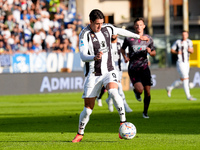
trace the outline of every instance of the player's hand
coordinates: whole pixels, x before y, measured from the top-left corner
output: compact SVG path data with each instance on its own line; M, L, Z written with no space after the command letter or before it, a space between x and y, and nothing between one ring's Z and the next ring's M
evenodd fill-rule
M129 57L125 57L124 60L126 64L130 59Z
M141 40L146 41L148 42L149 40L150 39L146 36L142 36L141 34L140 38Z
M98 52L94 58L95 62L97 60L100 60L103 54L103 52L99 51L101 52Z
M148 53L150 54L151 53L151 49L148 47L146 48Z
M178 55L183 53L180 51L177 52Z

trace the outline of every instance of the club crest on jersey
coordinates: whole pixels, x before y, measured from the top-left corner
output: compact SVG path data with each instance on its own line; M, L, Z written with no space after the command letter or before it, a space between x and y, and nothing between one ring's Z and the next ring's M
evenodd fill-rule
M102 48L105 47L105 41L103 41L102 40L101 45Z
M94 37L94 34L91 34L91 37Z

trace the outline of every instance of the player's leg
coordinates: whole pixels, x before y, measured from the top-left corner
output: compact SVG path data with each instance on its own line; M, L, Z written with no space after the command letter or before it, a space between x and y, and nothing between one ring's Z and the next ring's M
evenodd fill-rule
M85 128L87 124L89 121L90 116L92 113L93 107L94 109L95 101L96 97L92 98L85 98L84 100L85 104L84 108L79 117L79 125L78 132L76 136L72 141L73 143L80 142L82 140L84 133Z
M127 113L132 112L132 110L127 103L125 98L125 94L124 94L121 82L118 82L118 90L121 97L122 97L125 109L125 110Z
M138 101L142 101L141 95L144 89L144 88L141 82L136 82L134 85L134 89L133 90L135 94L135 96Z
M105 87L103 85L100 93L98 97L97 98L98 107L99 105L101 108L102 104L102 100L101 99L103 95L105 92Z
M118 91L118 87L117 83L111 82L107 84L107 87L106 85L109 94L113 100L113 102L119 114L120 118L120 125L125 122L126 122L125 111L123 102L122 98L119 94ZM122 139L122 138L119 133L119 138Z
M135 96L138 101L142 101L141 95L144 89L144 88L141 82L141 73L137 71L133 70L128 70L129 77L134 88L133 87L133 91L135 95Z
M80 142L82 140L84 132L84 130L86 126L89 121L89 119L95 104L95 100L97 96L100 92L102 85L102 77L100 76L87 76L84 83L84 92L82 97L84 100L84 108L79 117L79 125L78 132L76 136L72 141L73 143Z
M171 93L174 88L176 88L182 84L183 84L182 80L180 79L176 80L171 84L171 85L166 87L168 97L171 97ZM184 67L183 63L179 62L177 62L176 65L177 72L179 73L180 77L182 76L182 72L184 68Z
M122 97L119 95L118 90L118 84L114 82L109 82L111 83L108 83L106 87L110 96L113 100L113 102L120 116L120 122L124 122L126 121L125 112L123 101Z
M171 85L166 87L167 93L169 98L170 96L171 98L171 93L174 88L176 88L182 84L183 84L182 80L180 79L176 80L171 84Z
M89 120L89 118L91 114L95 104L95 98L85 98L84 100L85 104L84 108L80 115L79 120L79 129L78 133L80 134L84 134L84 131L85 127L87 124Z
M188 99L192 96L190 94L189 83L189 79L187 78L182 79L183 81L183 88L187 98Z
M113 99L112 99L110 94L108 94L108 98L106 100L107 105L108 103L108 108L110 112L113 112L114 108L113 107Z
M183 78L181 78L183 82L183 85L184 91L188 100L196 100L196 98L193 98L190 93L189 82L189 63L185 63L184 67L182 68L182 72L181 77Z
M120 124L126 122L126 119L124 106L122 98L119 94L118 91L118 79L117 75L118 76L116 71L114 70L108 73L106 78L105 79L103 84L105 85L107 90L109 94L113 100L113 102L119 114L120 118ZM123 138L120 136L119 134L119 138Z
M145 86L144 89L144 105L143 118L149 118L148 114L148 110L151 98L150 91L150 86Z
M144 107L143 114L143 118L149 118L148 113L149 106L151 98L150 91L150 89L153 84L150 70L148 67L147 69L146 69L141 73L141 77L142 83L144 87Z

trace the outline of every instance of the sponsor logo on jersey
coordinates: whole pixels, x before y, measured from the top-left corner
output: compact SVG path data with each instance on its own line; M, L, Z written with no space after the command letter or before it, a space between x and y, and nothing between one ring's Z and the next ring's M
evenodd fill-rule
M134 51L135 52L142 51L146 50L146 46L137 45L133 45L132 47Z

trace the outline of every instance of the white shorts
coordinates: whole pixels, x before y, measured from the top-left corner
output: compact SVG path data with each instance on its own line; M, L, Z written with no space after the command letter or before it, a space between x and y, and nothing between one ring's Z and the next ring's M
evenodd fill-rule
M185 78L189 78L189 71L190 67L189 69L189 63L178 62L176 63L178 74L179 72L180 78L184 79Z
M96 76L92 73L88 75L85 79L84 84L84 92L82 96L82 98L92 98L98 96L101 90L102 86L106 87L106 86L108 83L113 82L118 83L118 72L116 70L112 70L114 71L111 71L105 74L100 76Z
M118 81L121 82L122 78L122 71L118 71Z

